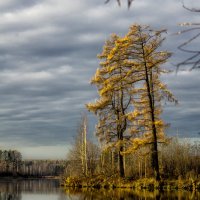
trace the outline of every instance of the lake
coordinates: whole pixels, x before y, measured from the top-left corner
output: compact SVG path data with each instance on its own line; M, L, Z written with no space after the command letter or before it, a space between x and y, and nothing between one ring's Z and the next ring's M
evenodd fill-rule
M80 200L139 200L167 200L165 199L172 200L176 200L200 199L200 192L178 191L163 192L155 191L152 192L148 191L136 191L128 189L119 190L119 189L110 190L102 189L98 190L90 189L75 189L69 188L65 190L59 186L59 181L57 180L46 179L28 180L18 180L14 179L10 180L0 180L0 200Z

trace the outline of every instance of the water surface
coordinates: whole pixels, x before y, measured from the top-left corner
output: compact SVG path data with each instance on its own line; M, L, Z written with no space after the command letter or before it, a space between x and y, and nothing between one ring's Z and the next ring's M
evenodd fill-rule
M118 189L110 190L102 189L98 190L92 189L74 189L70 188L64 189L59 186L59 181L57 180L40 179L34 180L18 180L14 179L12 180L0 180L0 200L80 200L139 200L181 200L185 200L192 199L196 200L200 199L200 193L193 191L167 191L163 192L155 191L141 191L126 189Z

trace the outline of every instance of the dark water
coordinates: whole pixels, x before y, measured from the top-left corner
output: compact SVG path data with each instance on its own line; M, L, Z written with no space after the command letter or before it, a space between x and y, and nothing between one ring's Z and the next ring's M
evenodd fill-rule
M113 190L105 190L81 189L83 190L69 188L65 190L59 187L59 183L58 180L45 180L39 179L41 180L0 180L0 200L80 200L139 200L177 200L188 200L192 199L196 200L200 199L200 192L177 191L163 192L156 191L152 192L148 191L141 191L127 190L125 189L121 190L117 189Z

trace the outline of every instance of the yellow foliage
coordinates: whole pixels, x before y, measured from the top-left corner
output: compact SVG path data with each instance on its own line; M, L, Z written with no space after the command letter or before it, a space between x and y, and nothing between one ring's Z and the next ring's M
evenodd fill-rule
M109 69L109 73L113 73L111 72L114 71L116 68L116 66L110 66Z
M108 97L104 97L104 98L99 99L101 100L96 100L96 102L94 103L90 103L86 104L86 106L88 110L96 113L98 111L96 110L102 109L106 106L109 101L110 101Z
M157 126L163 126L164 125L162 120L157 120L157 122L156 120L154 124Z
M111 60L114 56L115 55L111 52L107 57L108 60Z
M103 96L105 93L110 92L113 90L113 85L109 84L105 85L99 92L100 96Z

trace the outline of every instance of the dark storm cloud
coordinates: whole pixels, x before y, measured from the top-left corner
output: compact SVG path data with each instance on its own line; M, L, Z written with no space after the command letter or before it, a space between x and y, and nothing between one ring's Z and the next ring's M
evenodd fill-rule
M0 2L0 101L0 130L1 146L7 146L12 145L17 148L24 145L24 149L28 146L38 146L53 146L70 144L76 132L77 124L80 120L81 113L85 111L85 103L94 100L97 95L95 88L90 86L89 81L98 66L97 54L101 52L105 40L114 32L120 35L125 34L131 24L136 23L149 24L155 28L169 28L163 48L175 52L168 65L182 59L182 54L176 50L177 45L185 40L186 35L176 36L172 35L179 30L178 23L188 21L197 20L196 16L183 9L179 1L149 1L144 0L135 2L130 11L123 7L119 8L115 1L105 5L103 1L86 0L82 1L76 0L72 1L68 0L34 0L30 1L24 0L19 1L9 0ZM168 133L172 135L178 130L184 136L188 136L189 131L193 137L199 130L199 110L192 107L199 108L199 84L198 72L184 73L163 77L180 101L179 107L167 106L163 116L172 126ZM91 113L89 116L91 133L94 129L95 119Z

